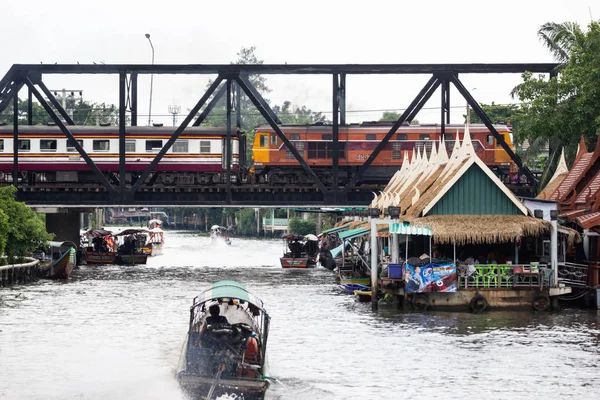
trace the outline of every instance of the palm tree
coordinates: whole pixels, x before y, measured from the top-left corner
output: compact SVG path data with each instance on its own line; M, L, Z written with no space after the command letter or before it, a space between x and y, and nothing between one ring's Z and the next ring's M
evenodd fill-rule
M582 32L580 26L575 22L562 22L564 23L547 22L540 27L538 31L538 37L551 52L559 63L564 66L569 60L573 48Z

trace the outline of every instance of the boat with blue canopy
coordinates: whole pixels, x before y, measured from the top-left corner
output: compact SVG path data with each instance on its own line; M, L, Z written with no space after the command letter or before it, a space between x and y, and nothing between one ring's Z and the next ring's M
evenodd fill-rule
M266 391L274 379L268 376L268 365L266 349L269 329L270 318L263 306L263 302L248 291L244 285L230 280L223 280L216 283L192 300L188 333L182 349L178 373L178 380L183 389L192 397L210 399L227 394L241 396L245 399L263 399Z

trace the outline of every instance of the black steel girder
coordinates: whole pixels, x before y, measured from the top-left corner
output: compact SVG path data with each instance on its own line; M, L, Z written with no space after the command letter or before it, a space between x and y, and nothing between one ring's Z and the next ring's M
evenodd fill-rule
M478 63L470 64L176 64L170 65L148 64L34 64L14 64L10 70L28 72L34 72L46 74L117 74L123 71L135 72L143 74L217 74L230 76L260 74L332 74L336 73L355 74L421 74L450 73L521 73L527 71L535 73L550 73L559 65L555 63L498 63L492 64Z
M114 188L86 152L81 145L77 142L72 134L67 127L51 108L37 89L31 80L27 77L25 77L25 83L41 105L69 140L71 140L73 145L99 179L104 185L112 197L116 192Z
M42 81L41 79L31 79L33 83L37 84L55 108L60 114L64 119L68 125L75 125L74 121L70 117L66 111Z
M432 76L413 101L394 124L382 140L376 147L365 162L359 169L344 189L344 193L348 193L349 190L356 185L364 173L366 171L388 141L404 122L408 120L409 116L417 114L420 109L435 90L440 84L440 80L435 75Z
M287 148L301 165L302 167L313 180L325 196L328 196L328 190L322 182L298 152L293 144L288 139L282 131L275 120L270 116L274 113L268 104L260 97L254 96L254 91L249 88L253 86L252 85L247 78L237 77L235 79L245 93L269 124L283 142Z
M497 141L517 165L520 171L527 176L529 182L534 185L536 191L538 182L533 174L527 166L523 165L521 158L515 153L505 141L503 136L498 133L492 122L476 100L472 96L459 79L455 76L451 77L451 81L479 117L494 136Z
M162 148L132 187L132 192L137 192L139 188L143 183L151 172L170 148L179 137L183 131L184 131L203 105L213 93L222 81L223 77L219 76L212 84L198 102L192 109L186 118L182 122Z

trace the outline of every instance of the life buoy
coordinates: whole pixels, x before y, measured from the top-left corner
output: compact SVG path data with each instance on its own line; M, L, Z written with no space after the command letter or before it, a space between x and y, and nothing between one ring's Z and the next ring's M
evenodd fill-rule
M546 311L550 308L551 304L551 301L549 296L545 294L541 293L534 298L534 299L532 303L534 310L539 311Z
M479 294L476 294L471 300L469 304L470 309L474 313L480 313L486 310L488 306L488 303L485 297Z
M258 342L256 338L252 337L251 336L248 340L244 358L246 362L251 363L259 363L259 358L260 358Z
M415 310L424 311L428 309L430 305L429 299L426 293L415 293L412 298L412 305Z

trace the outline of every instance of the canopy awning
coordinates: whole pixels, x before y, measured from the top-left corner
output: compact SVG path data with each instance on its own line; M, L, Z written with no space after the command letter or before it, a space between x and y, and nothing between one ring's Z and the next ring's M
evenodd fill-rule
M344 226L340 226L328 229L321 232L321 234L327 234L345 231L349 229L349 225L342 225Z
M195 302L195 306L206 302L208 301L225 298L230 299L236 299L245 301L263 310L263 303L260 299L248 292L244 285L232 280L223 280L217 282L210 288L200 294L197 298L197 302Z
M413 226L408 223L404 222L394 222L390 224L389 232L393 234L412 235L421 235L432 236L432 232L430 228L423 226Z
M370 233L370 229L366 228L356 228L358 229L354 229L338 233L338 237L343 240L348 240L361 236L365 235Z

